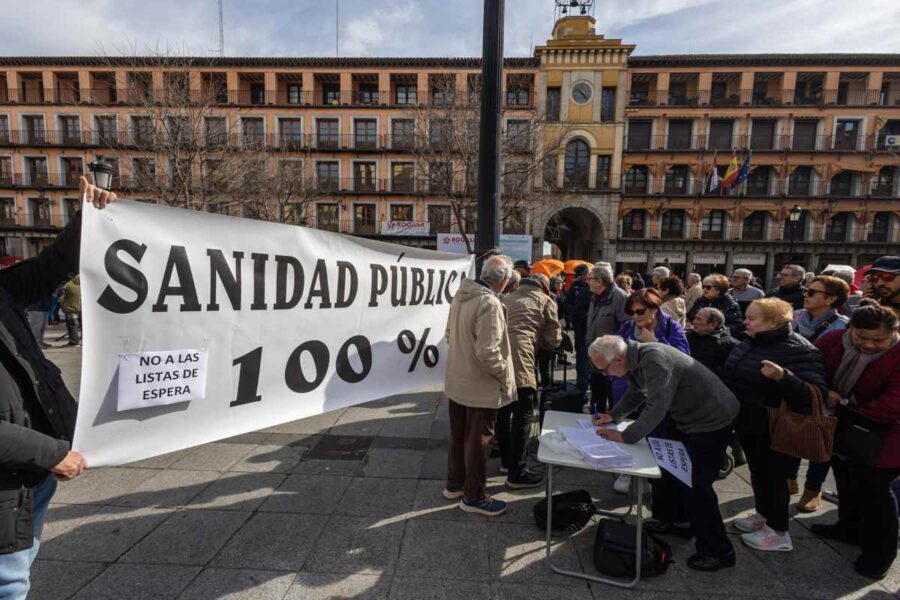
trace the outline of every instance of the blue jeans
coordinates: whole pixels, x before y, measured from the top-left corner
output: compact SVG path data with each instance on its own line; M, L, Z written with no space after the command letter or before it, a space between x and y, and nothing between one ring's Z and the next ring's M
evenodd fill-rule
M34 540L32 548L8 554L0 555L0 600L24 600L30 588L30 569L39 549L41 533L44 519L51 499L57 489L57 481L51 475L45 481L33 489L33 508Z

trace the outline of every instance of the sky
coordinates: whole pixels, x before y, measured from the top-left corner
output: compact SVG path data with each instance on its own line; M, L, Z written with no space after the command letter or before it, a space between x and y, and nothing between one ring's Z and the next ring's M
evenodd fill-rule
M597 32L638 46L634 54L821 52L900 52L900 0L744 0L740 3L717 0L596 0ZM334 56L337 50L341 56L480 56L483 0L224 0L226 56ZM216 0L0 0L0 55L108 55L163 54L216 55L218 48L218 12ZM543 44L552 33L554 0L506 0L504 52L506 56L530 56L534 46Z

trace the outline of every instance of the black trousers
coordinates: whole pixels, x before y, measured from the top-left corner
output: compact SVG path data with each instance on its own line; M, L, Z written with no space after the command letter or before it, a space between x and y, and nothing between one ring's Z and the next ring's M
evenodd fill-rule
M517 400L498 410L496 429L498 443L502 461L508 469L508 478L514 480L520 478L526 467L526 446L531 434L534 421L537 401L537 394L534 388L517 388Z
M900 473L899 469L869 467L847 462L834 456L832 463L839 498L838 513L839 523L848 530L857 533L862 552L860 559L870 564L885 569L890 567L897 555L898 522L894 495L890 484Z
M684 443L692 464L692 487L688 487L665 470L660 479L651 480L652 492L652 515L658 520L673 523L690 522L695 535L697 554L725 558L734 552L725 529L719 509L718 499L712 484L717 480L726 449L732 438L732 427L712 432L669 435L669 439L677 439Z
M788 531L790 494L788 486L788 480L794 469L796 458L771 450L771 438L767 435L741 435L740 440L748 462L756 510L758 514L766 518L768 526L779 532Z
M590 375L590 382L592 411L606 413L611 409L612 393L612 383L609 378L601 373L592 371Z

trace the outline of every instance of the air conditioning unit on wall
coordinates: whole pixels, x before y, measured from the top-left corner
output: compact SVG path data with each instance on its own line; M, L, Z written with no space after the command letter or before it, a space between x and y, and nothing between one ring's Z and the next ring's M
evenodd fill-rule
M900 134L889 134L885 136L885 147L900 148Z

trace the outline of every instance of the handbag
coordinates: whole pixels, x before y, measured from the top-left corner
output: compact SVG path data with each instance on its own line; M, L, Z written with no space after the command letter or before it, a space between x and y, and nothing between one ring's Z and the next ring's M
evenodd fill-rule
M851 406L842 406L839 413L838 423L833 450L835 455L846 461L865 466L877 466L878 459L884 444L887 432L891 429L891 425L867 417Z
M783 398L778 408L767 407L772 450L798 458L805 459L815 462L828 462L831 456L837 422L835 417L824 414L821 390L815 385L809 384L812 401L812 413L808 415L791 411Z

